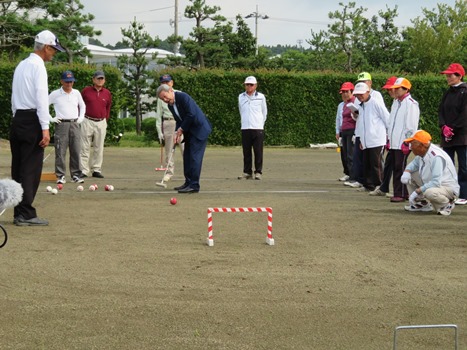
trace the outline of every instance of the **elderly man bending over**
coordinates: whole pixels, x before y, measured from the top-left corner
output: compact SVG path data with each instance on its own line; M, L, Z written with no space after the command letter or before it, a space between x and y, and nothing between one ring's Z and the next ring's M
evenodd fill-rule
M431 143L431 135L423 130L419 130L411 137L403 141L409 143L412 151L416 156L412 162L408 164L401 178L401 182L407 185L408 190L411 194L409 198L409 205L405 206L405 210L414 212L435 210L439 215L449 216L454 208L454 202L459 193L459 188L456 169L451 159L446 152Z

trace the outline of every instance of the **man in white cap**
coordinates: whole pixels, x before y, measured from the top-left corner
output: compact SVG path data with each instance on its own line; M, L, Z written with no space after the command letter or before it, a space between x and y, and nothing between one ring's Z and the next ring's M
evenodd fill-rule
M386 143L386 135L389 117L389 113L384 104L384 102L370 95L370 88L366 83L360 82L355 86L354 93L358 101L358 114L355 133L360 138L360 148L363 152L363 175L364 180L363 187L358 190L365 191L372 191L381 184L382 180L383 166L383 157L384 147Z
M13 117L10 132L10 145L12 156L11 174L12 179L20 183L24 191L22 200L14 209L14 223L18 226L43 226L48 225L48 221L37 217L36 210L32 205L40 183L44 154L44 149L50 143L49 123L50 119L48 93L48 77L44 62L51 61L58 51L65 51L54 34L48 30L44 30L35 36L34 52L18 64L14 73L12 87L12 107Z
M249 179L253 178L253 172L252 167L253 159L252 148L254 153L254 162L255 168L254 175L254 179L261 180L262 176L263 158L264 126L267 116L267 110L266 99L264 94L256 91L257 85L257 79L253 76L248 76L244 82L245 92L241 93L238 98L239 108L241 119L242 145L243 151L243 174L237 179Z

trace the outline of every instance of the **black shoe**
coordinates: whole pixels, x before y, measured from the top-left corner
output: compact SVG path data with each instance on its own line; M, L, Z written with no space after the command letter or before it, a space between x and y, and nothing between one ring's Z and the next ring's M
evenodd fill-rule
M92 175L92 177L99 178L104 178L104 176L99 172L93 172Z
M173 189L177 191L183 189L189 186L188 184L184 183L183 185L177 187L173 187L175 188Z
M88 176L87 175L83 173L81 176L81 178L87 178Z
M188 186L186 187L179 190L178 189L178 193L197 193L200 191L192 188Z
M48 225L48 221L44 219L41 219L37 217L29 219L24 219L24 218L20 216L16 218L15 225L20 226L46 226Z

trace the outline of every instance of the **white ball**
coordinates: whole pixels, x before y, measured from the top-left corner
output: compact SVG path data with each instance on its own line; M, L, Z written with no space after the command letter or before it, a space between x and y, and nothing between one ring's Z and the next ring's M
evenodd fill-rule
M96 189L94 185L90 185L89 187L89 191L95 191Z
M80 192L84 190L84 187L82 185L78 185L80 186L77 186L77 191L81 191Z
M113 191L114 190L114 186L113 185L109 185L109 191Z
M56 195L58 192L59 191L55 188L54 187L51 191L52 194Z
M51 192L52 191L52 187L51 186L47 186L46 189L47 192Z

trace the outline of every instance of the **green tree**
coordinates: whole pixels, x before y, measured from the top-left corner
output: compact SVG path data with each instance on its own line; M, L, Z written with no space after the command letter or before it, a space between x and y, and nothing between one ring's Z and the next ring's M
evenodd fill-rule
M223 33L222 23L226 21L225 17L216 14L221 8L217 6L210 6L206 5L205 0L189 0L193 4L187 6L184 13L185 17L195 19L196 24L192 32L190 32L191 39L187 39L183 42L183 46L186 51L186 56L192 63L196 64L201 68L205 68L205 59L211 51L217 52L216 47L220 46L220 41L219 34ZM208 19L212 19L215 23L214 28L207 28L202 26L202 22Z
M402 65L404 70L413 73L418 73L435 72L453 62L467 62L467 52L466 48L467 38L467 2L464 0L457 0L453 8L445 4L438 4L437 9L429 10L425 8L421 9L424 17L418 17L412 20L413 26L408 28L403 32L404 42L404 61Z
M142 99L148 95L149 85L149 80L152 74L148 69L149 62L156 59L157 53L150 55L147 52L152 48L156 48L160 41L157 37L153 38L148 33L144 31L144 24L138 23L135 18L131 23L128 29L120 29L123 36L122 43L131 49L131 54L118 56L117 65L122 74L127 97L125 106L131 114L135 116L136 122L136 131L139 136L141 132L142 114L147 111L150 107L149 101L145 102Z
M101 31L96 30L89 24L95 17L91 14L82 14L84 7L79 0L50 0L46 9L47 11L44 17L37 20L37 24L42 27L50 30L60 38L60 42L66 51L67 62L72 64L76 55L85 56L90 54L88 50L84 48L80 40L80 36L86 36L90 38L101 35Z

